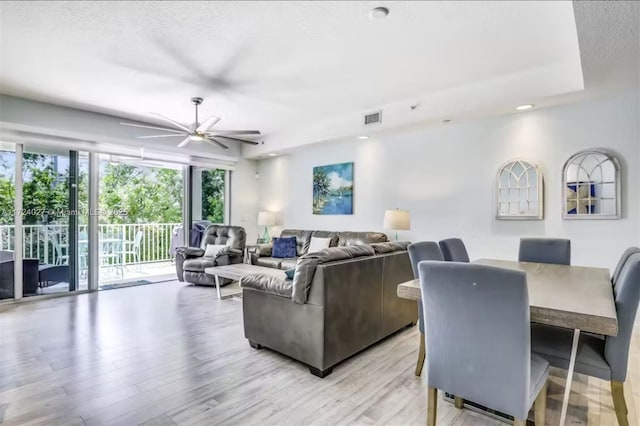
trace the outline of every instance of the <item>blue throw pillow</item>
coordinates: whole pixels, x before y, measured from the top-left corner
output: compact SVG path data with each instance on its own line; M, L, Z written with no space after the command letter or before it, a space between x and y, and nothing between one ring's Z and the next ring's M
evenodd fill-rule
M287 279L292 280L293 280L295 272L295 268L293 268L284 271L287 278Z
M289 258L296 257L297 253L296 246L296 237L275 237L273 242L272 255L273 258Z

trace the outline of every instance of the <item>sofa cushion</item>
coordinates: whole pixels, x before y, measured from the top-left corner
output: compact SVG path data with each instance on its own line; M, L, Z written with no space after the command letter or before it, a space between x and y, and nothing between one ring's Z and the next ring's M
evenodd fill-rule
M288 269L284 270L285 274L287 278L287 280L293 280L295 273L295 268L290 268L292 269Z
M391 253L391 252L407 250L407 248L410 242L384 242L382 243L374 243L369 245L374 249L376 254L380 254Z
M326 238L312 236L308 250L308 254L310 252L316 252L326 248L329 248L331 243L331 238L329 237L324 237Z
M384 242L388 241L386 234L378 232L340 232L338 235L338 246L345 246L360 245Z
M308 230L285 229L281 233L280 237L296 237L296 256L300 256L306 253L310 242L312 231Z
M183 265L183 270L193 272L204 272L204 268L212 267L216 266L216 258L210 257L202 257L189 259L184 260Z
M252 274L243 276L240 281L240 286L243 288L249 288L266 292L271 294L288 298L291 298L292 290L292 280L285 280L285 275L283 272L283 280L269 275L259 274Z
M315 230L317 231L312 231L311 236L311 238L315 237L322 238L330 238L331 240L329 246L330 247L334 247L338 245L338 232L334 231L329 231Z
M260 257L256 259L255 258L255 263L257 266L270 267L268 268L280 269L281 265L282 259L270 257Z
M295 257L296 258L289 258L281 259L281 263L279 267L280 269L285 270L295 268L299 258Z
M297 256L296 243L296 237L274 237L273 242L272 257L277 258L289 258Z
M335 247L324 249L318 252L310 253L300 257L296 265L295 275L293 281L292 298L294 302L302 304L306 303L312 280L318 265L335 261L374 255L375 251L368 245Z
M228 247L227 245L207 244L205 251L203 255L205 257L210 257L214 258L218 256L221 252L225 251Z

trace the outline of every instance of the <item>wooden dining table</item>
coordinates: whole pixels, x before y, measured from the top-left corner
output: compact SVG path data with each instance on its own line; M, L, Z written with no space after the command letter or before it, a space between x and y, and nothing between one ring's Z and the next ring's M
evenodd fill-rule
M571 353L559 425L564 425L567 411L579 339L581 331L616 337L618 330L617 317L609 269L598 268L489 259L480 259L471 263L520 270L526 272L530 311L530 321L574 330ZM408 299L421 300L420 280L416 279L397 285L397 297Z

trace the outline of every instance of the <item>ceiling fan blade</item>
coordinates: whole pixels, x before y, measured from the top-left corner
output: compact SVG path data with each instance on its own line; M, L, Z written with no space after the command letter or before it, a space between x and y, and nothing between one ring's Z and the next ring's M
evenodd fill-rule
M173 120L158 113L151 113L161 118L179 128L187 132L191 133L193 131L192 130L185 126Z
M220 118L215 116L211 116L200 125L197 127L196 131L199 132L204 132L216 124L220 121Z
M182 132L177 134L157 135L142 136L136 137L139 139L155 138L172 137L182 137L188 134L184 133L186 132Z
M213 142L225 149L228 149L229 147L216 139L211 137L209 137L204 140L208 142Z
M179 133L183 133L183 131L178 131L178 130L160 127L151 126L135 124L133 123L129 123L121 122L120 124L122 125L141 128L159 130L170 132Z
M212 133L222 135L260 135L261 133L260 131L256 130L215 130L207 133Z
M185 146L191 142L191 138L189 136L185 138L181 143L176 146L179 148L181 148Z
M259 143L255 141L226 136L222 135L215 135L216 138L222 138L224 141L225 139L227 140L239 142L246 143L254 145L258 145Z

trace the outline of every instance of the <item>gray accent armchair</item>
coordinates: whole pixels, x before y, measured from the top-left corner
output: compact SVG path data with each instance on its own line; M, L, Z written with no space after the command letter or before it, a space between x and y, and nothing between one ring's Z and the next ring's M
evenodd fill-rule
M614 337L608 336L604 338L583 333L580 336L574 371L605 380L610 381L614 406L619 425L624 426L629 426L627 416L628 412L623 389L623 384L627 376L630 343L636 315L640 299L640 253L634 253L628 259L622 268L617 282L613 289L618 319L618 335ZM549 361L552 366L567 369L569 364L572 344L572 331L564 329L535 323L532 327L532 347L534 351Z
M451 239L446 239L439 242L439 245L445 261L464 262L468 263L470 260L469 256L463 241L458 238L449 238Z
M567 265L571 265L571 242L567 239L543 238L521 238L520 241L518 261L523 262L530 262L554 264Z
M205 230L200 243L200 247L180 247L176 249L176 272L179 281L184 281L199 285L215 285L215 278L205 273L205 269L209 267L219 266L243 262L243 254L246 242L246 234L244 228L236 226L211 225ZM223 245L227 245L228 249L220 253L215 257L208 257L204 256L205 251L208 244ZM220 279L220 284L225 285L233 281L226 279Z
M436 421L437 389L457 395L456 407L462 408L462 399L467 399L507 414L512 415L516 426L524 426L529 411L535 401L535 424L545 426L546 386L550 364L541 357L531 353L530 330L530 319L526 275L521 271L465 263L424 261L418 265L422 293L426 332L429 348L427 355L428 377L428 392L427 425L434 426Z
M407 248L410 259L413 272L415 279L419 278L418 263L425 260L444 261L442 253L439 247L438 243L425 241L410 244ZM425 358L425 331L422 301L418 301L418 323L420 335L419 352L418 358L415 371L415 376L421 376Z

